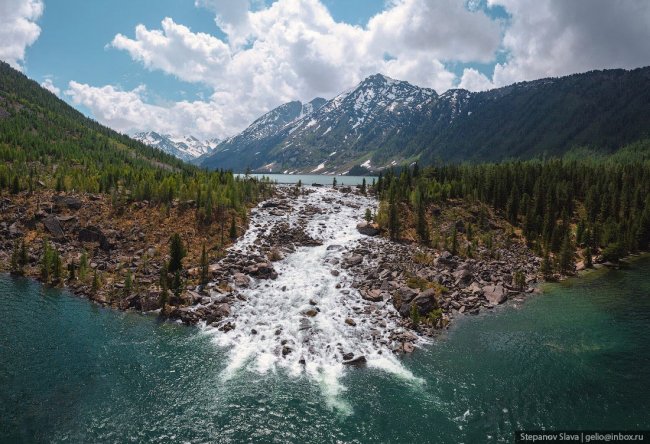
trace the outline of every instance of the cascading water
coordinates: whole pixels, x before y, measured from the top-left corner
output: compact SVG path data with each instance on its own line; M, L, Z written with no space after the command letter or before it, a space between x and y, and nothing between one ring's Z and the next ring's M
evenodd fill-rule
M389 333L397 328L396 321L398 315L389 301L374 303L363 300L359 292L352 287L353 277L344 268L346 250L354 248L362 235L355 229L365 209L377 207L375 200L356 194L344 194L330 188L309 188L309 193L290 198L291 211L281 212L259 206L252 212L249 231L231 248L231 252L244 255L257 249L261 239L280 223L292 229L299 228L311 237L322 242L320 246L301 246L274 264L278 277L274 280L253 280L248 288L238 290L244 298L233 305L231 319L237 328L226 332L210 327L205 328L218 345L229 348L230 361L225 371L225 378L232 378L242 369L264 373L281 369L291 376L307 375L320 383L327 398L335 405L342 406L337 400L337 395L343 388L338 381L346 369L345 360L364 357L367 366L382 369L408 379L414 379L413 375L401 365L390 349Z

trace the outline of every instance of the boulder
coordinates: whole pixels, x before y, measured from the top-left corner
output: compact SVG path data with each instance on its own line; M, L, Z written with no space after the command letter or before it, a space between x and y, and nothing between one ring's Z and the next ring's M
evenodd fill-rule
M18 237L22 236L23 233L19 226L18 222L13 222L9 227L9 233L11 237Z
M361 264L363 261L363 256L362 256L358 254L354 254L347 257L346 260L347 263L352 266Z
M342 363L346 365L351 365L360 367L365 365L367 361L366 357L364 355L360 355L351 359L342 361L344 362Z
M56 196L54 199L55 206L59 209L65 209L78 210L82 207L83 203L79 198L71 196Z
M502 284L498 283L500 284L489 285L483 288L485 298L493 305L497 305L502 303L506 301L507 297L506 292Z
M373 302L381 302L383 299L381 290L377 289L373 289L375 290L360 291L361 295L364 300L367 300Z
M107 251L111 249L111 246L105 234L97 227L90 226L85 228L80 229L78 235L78 240L82 242L94 242L99 243L100 248Z
M356 227L359 232L360 233L367 236L376 236L380 233L379 226L376 224L371 223L367 222L362 222L356 225Z
M355 327L357 325L355 321L351 318L346 318L345 321L346 324L350 326Z
M58 220L55 216L47 216L42 222L45 228L50 234L54 239L60 239L64 237L64 233L61 225Z
M235 285L241 287L248 287L250 283L250 278L244 274L242 273L235 273L233 276Z
M438 301L437 301L434 289L427 289L418 295L409 303L404 303L400 306L399 311L402 316L405 317L409 316L413 306L417 307L418 312L421 316L425 316L439 307Z

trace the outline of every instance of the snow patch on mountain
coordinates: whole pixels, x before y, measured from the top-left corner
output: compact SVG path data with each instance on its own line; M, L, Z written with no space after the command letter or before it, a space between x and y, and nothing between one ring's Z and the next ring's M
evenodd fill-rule
M161 150L162 151L189 162L201 156L213 152L220 142L219 139L200 140L191 135L178 136L177 135L162 134L152 131L138 133L133 135L133 139L137 140L145 144Z

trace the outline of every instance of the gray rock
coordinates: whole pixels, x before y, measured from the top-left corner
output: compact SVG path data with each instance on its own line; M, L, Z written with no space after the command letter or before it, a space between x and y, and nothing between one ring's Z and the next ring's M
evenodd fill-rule
M362 222L358 224L357 225L357 229L361 234L369 236L377 236L380 232L378 225L367 222Z
M250 282L250 278L244 274L242 273L235 273L233 276L235 285L240 287L244 287L245 288L249 286Z
M49 216L44 218L42 222L45 228L50 234L54 239L60 239L64 237L64 233L62 228L58 220L55 216Z
M355 255L348 256L346 260L346 262L350 265L358 265L362 263L363 261L363 256L362 256L358 254L353 254Z
M483 288L485 298L493 305L497 305L502 303L506 301L507 297L506 292L502 284L498 283L500 284L489 285Z

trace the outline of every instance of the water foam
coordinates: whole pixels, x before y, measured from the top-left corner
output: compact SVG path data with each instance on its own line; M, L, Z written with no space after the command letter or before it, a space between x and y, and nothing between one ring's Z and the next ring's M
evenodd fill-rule
M357 290L351 287L353 277L340 266L346 253L337 246L354 247L361 236L355 228L366 208L376 208L376 201L359 195L345 195L332 189L314 188L311 194L291 199L294 210L287 214L275 215L260 206L252 212L251 228L231 249L243 252L254 250L259 238L276 223L285 222L294 227L305 221L305 210L318 208L317 214L311 214L304 228L309 235L323 242L321 246L301 247L274 264L279 277L275 280L253 280L250 288L239 291L247 300L234 303L232 319L237 328L225 333L216 329L206 328L218 345L229 349L229 362L224 372L224 378L234 378L239 370L244 369L264 374L270 371L282 370L291 376L305 375L320 384L328 405L341 411L349 411L349 406L339 398L345 389L340 382L346 371L343 355L347 353L366 357L368 366L383 370L405 380L416 380L412 373L406 369L390 350L389 332L397 327L395 323L396 314L390 302L375 304L363 300ZM305 314L316 309L318 313L311 317ZM357 326L350 326L345 321L350 318ZM337 277L332 272L333 268L340 272Z

